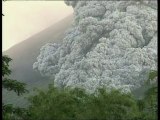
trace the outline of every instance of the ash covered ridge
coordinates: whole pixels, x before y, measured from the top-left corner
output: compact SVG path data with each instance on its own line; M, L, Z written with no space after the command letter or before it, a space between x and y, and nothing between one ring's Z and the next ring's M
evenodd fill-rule
M98 88L102 87L120 89L126 92L130 92L133 90L142 86L147 78L150 70L157 70L157 1L150 0L150 1L143 0L137 1L130 0L130 1L113 1L108 0L104 1L71 1L67 0L64 2L68 5L73 7L74 11L74 20L72 26L68 30L62 44L50 43L43 46L40 51L40 55L37 57L37 61L33 65L33 69L34 69L40 72L42 76L47 76L54 80L55 86L61 87L82 88L91 93L92 93Z

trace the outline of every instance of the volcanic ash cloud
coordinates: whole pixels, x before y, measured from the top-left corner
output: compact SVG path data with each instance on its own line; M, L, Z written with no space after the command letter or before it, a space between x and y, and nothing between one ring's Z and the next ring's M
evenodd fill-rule
M72 87L70 88L78 87L83 88L90 92L94 92L97 88L101 87L114 88L118 89L121 88L123 90L128 92L141 86L145 81L147 79L149 70L157 70L157 2L152 0L150 1L142 0L138 1L107 1L65 1L66 5L71 5L74 9L74 22L71 28L67 32L62 44L47 44L41 48L40 54L37 58L37 62L34 63L33 68L39 71L43 76L47 76L53 79L56 86L61 87Z

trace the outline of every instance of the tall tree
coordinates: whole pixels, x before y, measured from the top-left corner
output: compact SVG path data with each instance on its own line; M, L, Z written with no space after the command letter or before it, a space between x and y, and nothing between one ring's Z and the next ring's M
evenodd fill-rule
M27 92L26 87L25 89L26 84L24 83L19 82L16 80L10 79L9 76L11 74L11 70L9 68L9 62L13 60L12 59L5 55L2 55L2 88L9 90L7 91L12 91L16 92L18 96L22 95L22 94ZM17 117L23 113L24 113L25 110L21 108L15 107L14 108L12 104L6 104L2 103L2 107L3 119L5 120L9 120L16 116Z

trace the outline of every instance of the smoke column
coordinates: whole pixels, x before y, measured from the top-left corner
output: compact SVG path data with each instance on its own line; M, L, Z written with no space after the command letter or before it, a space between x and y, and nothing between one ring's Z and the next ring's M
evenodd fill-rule
M77 87L86 89L89 92L94 92L97 88L102 87L110 88L121 89L126 92L129 92L143 85L148 76L149 70L157 70L157 1L152 0L148 1L144 0L132 0L118 1L114 0L98 1L70 1L66 0L65 3L73 7L74 9L74 18L73 25L68 30L62 44L49 43L43 46L40 51L40 55L37 57L37 61L33 65L33 69L38 70L43 76L47 76L53 79L56 86L61 87L70 87L72 88Z

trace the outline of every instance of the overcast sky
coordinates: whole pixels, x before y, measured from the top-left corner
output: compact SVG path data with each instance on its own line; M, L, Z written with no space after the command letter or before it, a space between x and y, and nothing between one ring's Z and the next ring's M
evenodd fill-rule
M48 27L59 21L64 18L73 13L73 9L65 4L64 1L5 1L7 2L3 2L3 11L2 11L5 16L3 16L3 21L2 26L3 24L3 31L2 33L3 37L2 46L3 51L8 49L14 45L22 41Z

